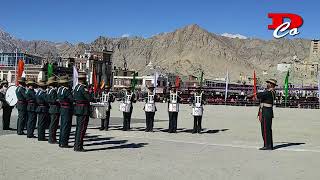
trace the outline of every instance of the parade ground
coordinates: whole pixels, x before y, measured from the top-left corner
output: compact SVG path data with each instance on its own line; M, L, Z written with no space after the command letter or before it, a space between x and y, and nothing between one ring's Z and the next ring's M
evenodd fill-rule
M125 132L120 130L122 121L122 115L118 110L118 104L114 103L111 115L111 127L109 131L99 131L100 120L90 119L84 147L87 152L74 152L72 148L68 149L62 149L46 142L39 142L35 139L28 139L24 136L17 136L15 131L0 131L0 180L87 180L110 179L169 180L203 179L214 180L279 180L294 179L315 180L319 179L320 145L320 111L304 109L285 109L275 108L275 117L273 123L273 134L275 150L271 151L261 151L257 149L263 145L261 136L260 125L257 119L257 107L211 106L205 106L203 125L203 134L192 134L193 120L191 113L191 107L182 104L178 119L178 133L174 134L167 133L168 121L167 104L157 104L156 121L154 127L155 132L144 132L145 124L145 117L142 103L135 103L132 118L132 131ZM11 122L12 129L16 126L17 113L14 109ZM73 146L74 138L74 126L69 144Z

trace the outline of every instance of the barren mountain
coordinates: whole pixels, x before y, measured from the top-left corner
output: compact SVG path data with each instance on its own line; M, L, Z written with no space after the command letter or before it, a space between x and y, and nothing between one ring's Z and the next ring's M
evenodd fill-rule
M268 77L274 77L279 78L279 74L275 73L276 65L281 62L287 62L292 61L292 57L296 56L300 59L304 59L308 58L310 46L310 40L298 39L290 40L286 39L274 40L247 39L231 38L218 35L209 32L196 25L190 25L169 33L164 33L148 38L135 37L123 38L117 38L99 37L90 44L81 43L74 45L67 43L56 43L45 41L24 41L13 38L7 33L0 31L0 50L9 51L17 47L28 51L34 53L36 48L37 53L45 56L49 53L65 57L78 55L83 53L85 49L100 50L106 48L115 52L113 58L115 65L122 66L124 57L127 60L129 69L135 69L142 73L146 72L146 66L150 61L155 66L168 72L176 73L182 75L191 75L199 76L201 70L204 70L206 78L224 77L228 69L232 81L238 80L241 72L244 75L251 76L254 68L262 79L267 78L262 76L262 71L268 71Z

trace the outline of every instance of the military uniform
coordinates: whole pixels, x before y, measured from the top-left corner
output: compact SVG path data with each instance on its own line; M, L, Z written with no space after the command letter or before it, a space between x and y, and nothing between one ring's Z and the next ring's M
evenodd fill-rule
M20 135L24 135L24 133L23 131L25 128L27 120L27 102L26 89L24 86L26 80L24 79L26 78L22 78L19 80L19 84L20 84L16 90L16 95L18 100L16 105L18 112L17 130L17 134Z
M47 101L49 105L50 124L49 127L49 138L48 142L52 144L56 143L57 142L56 137L56 133L58 128L59 122L60 111L59 110L59 104L57 101L57 92L56 88L51 86L51 87L48 88L47 95ZM50 79L49 77L48 84L49 86L57 82L52 78Z
M37 127L38 133L38 140L41 141L46 141L45 135L46 125L47 125L49 120L50 120L48 117L48 113L47 96L45 91L42 87L46 86L45 85L45 82L41 81L38 84L38 86L40 86L37 93L36 92L36 97L37 107L36 111L38 115L38 123Z
M257 93L257 98L261 101L258 115L261 123L261 130L264 143L264 147L259 149L264 150L272 150L273 148L272 128L272 120L274 116L273 111L273 105L275 98L275 94L276 96L275 90L272 88L260 93ZM277 81L276 81L272 79L266 82L276 85Z
M5 95L7 90L8 82L5 80L0 83L1 88L0 91L0 100L2 103L3 115L2 120L3 126L3 130L10 130L10 121L12 109L13 107L10 106L5 99Z
M108 130L109 126L110 116L111 108L112 110L111 103L114 102L115 98L113 96L110 92L106 92L105 93L108 97L107 99L108 103L107 101L109 108L108 106L108 110L106 112L106 119L101 119L101 125L100 130Z
M72 123L72 119L73 113L72 115L73 108L72 110L73 103L73 99L72 94L69 88L67 87L69 82L67 78L61 78L59 82L59 83L63 85L59 87L57 91L57 96L60 106L60 130L59 143L59 147L65 148L69 147L68 145L68 141L69 141Z
M171 92L167 95L168 102L168 106L169 122L169 127L168 132L171 133L176 133L177 129L177 123L179 108L180 98L181 100L180 96L178 96L177 92L173 92L169 91Z
M145 103L146 103L144 107L146 119L146 132L153 132L154 122L155 113L157 110L155 104L155 97L153 93L153 87L149 87L150 92L148 92L147 97L145 99Z
M37 116L36 112L37 108L36 99L36 94L34 89L35 83L34 81L28 81L27 84L29 87L26 92L27 108L27 114L28 118L27 123L27 137L29 138L33 138L34 136L34 131L36 124L37 120Z
M128 112L123 112L123 131L127 131L131 129L131 118L133 110L133 104L135 101L135 95L133 92L132 95L129 100L128 98L127 100L126 96L131 93L127 91L126 92L126 93L124 97L123 98L124 100L122 101L130 101L128 102L130 105L130 111Z
M85 85L81 84L79 84L75 86L74 91L74 98L75 102L74 113L76 116L77 125L76 126L76 133L75 138L74 151L84 151L83 146L83 140L85 135L89 120L90 102L94 99L89 95L88 90Z
M194 115L194 125L192 133L201 133L202 129L202 117L204 101L204 95L202 93L198 92L196 92L191 98L191 103L193 104L193 108L198 107L196 108L200 108L202 112L200 113L201 115L194 114L193 117ZM197 100L201 102L197 102L196 98L200 98ZM198 104L200 105L197 105Z

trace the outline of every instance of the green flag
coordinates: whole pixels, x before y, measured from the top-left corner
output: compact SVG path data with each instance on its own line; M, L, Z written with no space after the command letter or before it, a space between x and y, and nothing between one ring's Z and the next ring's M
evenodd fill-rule
M287 103L287 100L289 92L289 72L288 70L285 80L284 89L285 93L284 91L285 95L285 107Z
M137 81L136 77L138 74L138 72L134 72L133 75L133 79L131 84L132 90L133 91L135 91L135 86L137 85Z
M52 75L53 73L53 66L50 62L48 65L48 72L47 75L49 79Z

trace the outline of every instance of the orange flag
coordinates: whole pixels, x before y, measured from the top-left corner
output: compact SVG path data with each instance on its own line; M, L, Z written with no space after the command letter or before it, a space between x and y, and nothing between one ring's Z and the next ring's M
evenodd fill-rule
M19 81L22 76L24 69L24 64L23 60L20 59L18 62L18 67L17 74L16 85L20 84L18 82L18 79Z
M180 77L178 76L176 76L175 85L178 90L180 87Z
M98 88L98 84L97 81L96 72L95 68L93 68L93 72L92 77L93 75L92 79L93 79L94 90L94 94L96 94Z
M257 97L256 93L257 95L257 87L256 83L257 85L256 73L254 69L254 88L253 86L254 99L258 98Z

